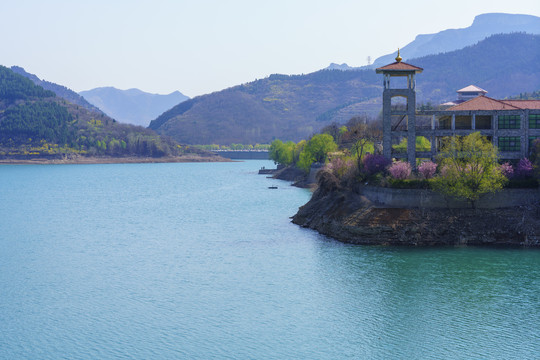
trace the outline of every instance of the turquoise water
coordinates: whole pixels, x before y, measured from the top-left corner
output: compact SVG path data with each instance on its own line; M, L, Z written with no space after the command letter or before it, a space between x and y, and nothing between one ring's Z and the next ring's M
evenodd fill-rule
M0 166L0 359L438 359L540 359L540 250L458 248L420 249L344 245L292 224L289 218L310 196L310 192L255 174L261 166L272 167L270 161L250 161L237 163L13 166ZM277 184L277 191L267 188Z

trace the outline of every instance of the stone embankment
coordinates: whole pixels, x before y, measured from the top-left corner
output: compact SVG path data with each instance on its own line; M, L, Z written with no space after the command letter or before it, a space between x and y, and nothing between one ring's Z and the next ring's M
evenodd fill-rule
M525 205L502 208L493 208L473 209L469 208L419 207L391 206L372 201L363 192L363 188L359 185L353 189L342 187L332 174L322 171L318 178L318 187L309 202L300 208L298 212L293 218L293 223L312 229L343 242L357 244L421 246L454 245L480 245L505 246L540 247L540 204L530 202Z

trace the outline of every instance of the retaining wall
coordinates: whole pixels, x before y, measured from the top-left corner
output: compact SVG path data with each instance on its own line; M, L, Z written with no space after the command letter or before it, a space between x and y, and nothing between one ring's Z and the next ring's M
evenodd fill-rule
M470 203L462 200L450 199L446 198L440 194L431 190L419 189L397 189L368 186L364 186L361 190L362 195L377 204L392 207L442 208L471 208ZM484 208L488 209L518 206L532 204L540 202L540 189L505 189L494 194L487 194L482 196L476 204L477 208Z

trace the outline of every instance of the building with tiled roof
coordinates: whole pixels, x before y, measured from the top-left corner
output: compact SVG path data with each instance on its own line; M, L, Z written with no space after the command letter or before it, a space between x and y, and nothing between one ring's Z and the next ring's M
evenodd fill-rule
M487 93L487 91L478 87L474 85L470 85L466 87L456 91L458 95L456 100L441 104L442 107L449 106L453 106L464 102L472 99L479 96L485 96Z
M479 96L469 100L461 103L451 107L446 110L451 111L464 111L487 110L515 110L520 108L508 103L485 96Z
M376 69L377 73L384 75L383 105L383 155L389 158L405 158L415 167L417 158L435 158L444 137L459 135L464 136L474 132L480 132L498 146L500 159L517 159L529 156L532 142L540 138L540 100L498 100L486 96L487 91L472 84L457 91L459 99L443 104L444 110L416 112L415 74L421 73L423 69L410 64L402 63L398 52L396 62ZM431 142L431 150L427 152L416 152L415 144L417 136L424 136ZM399 143L405 137L408 141L407 153L399 153L394 150L392 145ZM397 77L407 77L407 82L397 87L390 84ZM398 99L405 99L405 104L400 103Z

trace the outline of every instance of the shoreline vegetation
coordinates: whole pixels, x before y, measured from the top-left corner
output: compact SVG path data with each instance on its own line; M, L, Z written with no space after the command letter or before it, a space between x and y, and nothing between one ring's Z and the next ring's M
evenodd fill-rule
M149 157L127 156L123 157L105 156L77 156L40 157L22 158L0 158L0 165L27 165L34 164L41 165L64 164L112 164L135 163L176 163L199 162L230 162L234 161L217 155L213 156L202 156L198 154L187 154L185 155L157 157Z

